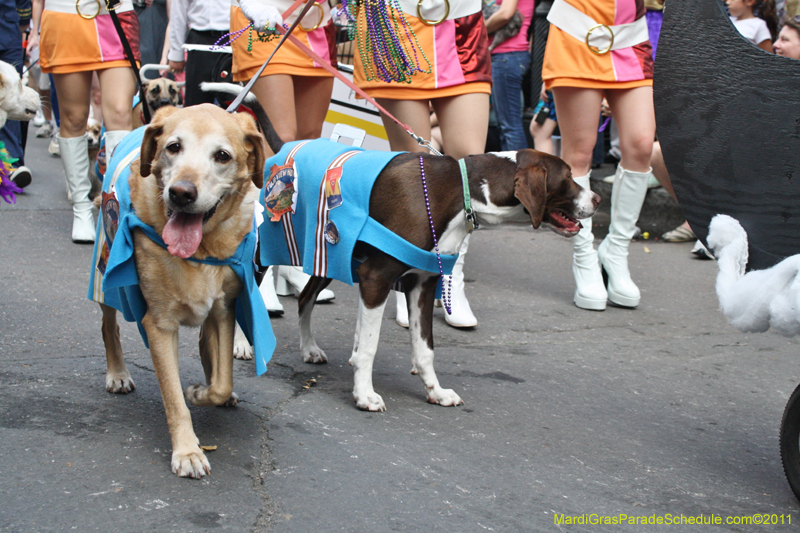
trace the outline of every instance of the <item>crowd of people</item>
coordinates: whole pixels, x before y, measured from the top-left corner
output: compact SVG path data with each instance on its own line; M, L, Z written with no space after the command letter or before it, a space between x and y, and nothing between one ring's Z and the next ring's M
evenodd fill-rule
M248 82L276 47L275 26L293 23L300 11L291 0L135 0L123 0L110 12L106 2L59 0L0 0L0 58L22 70L26 56L29 65L38 62L42 75L33 77L48 103L41 134L54 133L50 152L60 154L73 207L72 240L81 244L95 241L86 129L89 118L102 116L107 155L132 127L130 107L137 89L129 60L167 64L162 74L185 76L185 106L214 100L199 90L199 82L213 79L221 56L183 45L210 45L231 39L233 82ZM319 0L298 25L293 35L322 58L336 65L337 39L346 33L355 43L354 82L384 108L426 140L434 134L443 153L458 158L485 151L491 111L496 118L503 152L529 147L524 121L523 79L531 64L531 37L535 0L399 0L392 2L351 0L343 5ZM609 304L636 308L641 295L628 270L628 249L648 187L660 184L672 191L658 146L653 100L652 77L665 0L553 0L548 17L550 28L543 60L541 97L529 129L537 150L556 152L571 166L575 182L590 189L599 127L612 122L618 164L613 179L609 233L596 250L590 218L574 240L575 306L601 311ZM283 141L319 137L331 98L333 76L291 42L285 43L252 88ZM725 0L734 26L753 44L769 52L800 60L800 0ZM464 260L469 248L469 236L464 240L450 280L452 311L445 319L454 327L471 327L478 324L464 292ZM0 133L0 139L17 163L14 178L22 188L31 182L31 172L24 164L25 125L9 121ZM381 115L392 151L428 151L387 115ZM308 278L301 270L281 267L276 273L279 294L299 291ZM695 239L686 223L663 236L668 242ZM401 293L397 295L397 322L408 326L407 305ZM279 299L267 300L269 310L280 311ZM331 300L333 293L325 290L318 298ZM561 146L551 143L557 130ZM342 31L341 20L351 31Z

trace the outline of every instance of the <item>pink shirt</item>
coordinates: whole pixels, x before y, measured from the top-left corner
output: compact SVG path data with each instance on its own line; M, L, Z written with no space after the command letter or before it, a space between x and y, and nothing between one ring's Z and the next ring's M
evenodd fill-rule
M534 9L534 0L518 0L517 9L522 14L523 20L523 24L518 34L495 48L491 54L524 51L529 51L528 30L532 20ZM502 0L497 0L498 5L502 4Z

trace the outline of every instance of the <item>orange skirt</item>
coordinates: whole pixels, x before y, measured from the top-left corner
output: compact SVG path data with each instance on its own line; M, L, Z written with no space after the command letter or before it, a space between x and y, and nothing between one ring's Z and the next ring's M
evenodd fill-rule
M57 74L102 70L112 68L130 68L130 63L125 55L123 47L110 15L103 9L96 17L89 19L84 18L77 13L74 2L69 2L46 0L41 20L40 47L40 63L43 72ZM120 23L137 61L139 60L139 23L134 11L130 10L118 12ZM90 2L81 2L81 11L90 11L97 8ZM70 6L74 12L66 12ZM48 9L52 5L55 9Z
M367 78L365 67L372 73L375 67L371 58L362 57L362 51L356 46L354 65L354 82L371 97L404 100L423 100L474 93L491 93L491 59L488 49L488 37L481 12L459 18L446 20L435 26L423 24L417 17L402 13L416 38L415 42L404 32L397 36L406 50L417 49L416 61L421 71L413 74L411 83L384 82L376 77ZM366 27L365 11L360 8L358 16L359 39Z
M543 62L542 77L548 90L554 87L573 87L597 89L615 88L624 89L646 86L652 86L653 70L652 49L649 41L645 41L634 46L616 50L600 55L591 52L585 42L579 40L551 24ZM645 15L644 0L567 0L569 4L591 17L599 24L611 25L632 23Z
M246 81L252 78L276 47L279 37L266 43L253 40L251 52L247 50L249 42L249 29L232 43L233 53L232 73L234 82ZM291 42L287 40L271 60L261 76L280 74L286 74L295 76L332 77L331 75ZM326 24L310 32L304 31L299 24L291 34L336 68L336 28L331 20ZM231 31L237 31L251 23L243 14L238 6L231 6Z

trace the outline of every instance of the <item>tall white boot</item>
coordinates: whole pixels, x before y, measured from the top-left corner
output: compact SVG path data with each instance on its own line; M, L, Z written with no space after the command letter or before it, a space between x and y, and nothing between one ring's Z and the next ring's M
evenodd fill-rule
M279 266L278 271L276 289L277 295L284 296L299 295L312 276L304 273L301 267L285 266ZM332 300L336 297L330 289L323 289L317 297L316 302L323 302Z
M454 327L464 328L477 326L477 320L472 311L466 297L465 292L463 268L466 254L468 250L470 235L468 234L463 240L459 251L458 258L453 269L452 276L443 276L443 291L447 291L449 282L450 300L452 314L448 314L445 310L445 319L448 324Z
M88 138L85 133L82 137L68 138L59 137L59 143L62 161L65 171L67 184L72 198L74 219L73 217L72 241L78 243L94 243L96 230L92 214L92 203L89 199L89 194L91 190L91 183L89 172Z
M631 279L627 261L629 244L634 234L640 211L644 201L651 172L634 172L623 169L620 164L617 170L612 190L611 203L611 216L608 235L598 248L599 261L608 278L608 299L611 303L625 307L637 307L640 301L640 291Z
M576 289L574 295L574 302L577 307L584 309L601 311L605 310L608 296L602 277L598 257L593 245L594 239L592 232L592 218L579 220L583 228L572 238L573 246L573 273L576 284ZM590 173L584 176L573 177L574 182L585 189L590 190Z
M275 282L274 267L270 266L266 271L261 283L259 286L259 291L269 314L279 316L284 313L284 309L276 293L275 286Z
M104 136L105 140L105 146L106 166L110 162L113 152L118 143L131 131L127 130L114 130L112 131L106 131Z
M409 318L408 314L407 301L406 297L404 293L399 291L393 291L396 296L396 321L398 325L405 328L409 328Z

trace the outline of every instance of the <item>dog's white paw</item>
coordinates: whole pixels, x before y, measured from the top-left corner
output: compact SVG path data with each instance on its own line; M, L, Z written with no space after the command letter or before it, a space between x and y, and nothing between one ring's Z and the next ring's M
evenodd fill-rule
M107 373L106 378L106 388L108 392L119 394L125 394L135 390L135 384L128 372L123 373Z
M318 364L324 364L328 361L327 357L325 353L322 349L315 345L313 346L302 350L303 360L305 363Z
M233 352L234 358L242 360L249 360L253 359L254 350L248 341L244 333L238 325L236 325L233 347Z
M210 465L203 451L197 446L195 450L182 453L174 451L172 455L171 466L172 472L181 477L187 477L197 479L210 474Z
M245 338L244 342L234 342L233 353L235 359L244 360L253 360L254 350L250 344Z
M382 397L373 391L373 392L360 395L354 392L354 400L358 408L362 410L366 410L376 412L386 411L386 407Z
M451 389L444 389L439 387L429 390L427 396L427 400L429 403L436 404L443 406L456 406L464 403L462 399Z

